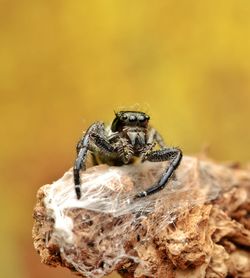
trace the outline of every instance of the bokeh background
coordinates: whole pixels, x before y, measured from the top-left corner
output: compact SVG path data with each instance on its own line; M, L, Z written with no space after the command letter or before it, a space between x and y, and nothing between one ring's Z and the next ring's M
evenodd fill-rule
M32 210L35 203L36 192L40 186L58 179L73 163L75 156L75 145L83 130L96 120L112 121L113 117L113 110L138 108L151 114L151 122L162 134L169 145L176 145L182 147L185 154L199 153L204 146L210 146L210 156L219 161L238 161L244 163L249 161L250 133L249 129L250 109L250 0L219 0L201 1L197 0L131 1L85 1L81 0L71 1L56 0L52 1L0 0L0 127L1 132L0 143L0 213L1 217L0 256L0 276L14 278L53 277L68 278L74 276L66 269L53 269L41 264L39 256L34 251L31 236L32 222Z

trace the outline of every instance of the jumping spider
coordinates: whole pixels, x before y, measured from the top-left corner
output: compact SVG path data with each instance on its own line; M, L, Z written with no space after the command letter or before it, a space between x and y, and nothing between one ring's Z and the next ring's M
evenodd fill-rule
M76 194L78 199L81 199L80 176L80 169L86 170L86 160L88 150L92 153L94 159L100 163L106 163L110 165L122 165L132 163L136 157L140 157L142 162L146 160L154 162L165 161L170 161L170 163L166 170L156 184L144 191L136 194L135 198L143 197L157 192L164 188L174 171L179 165L182 158L182 151L177 148L172 148L166 147L162 138L158 132L147 124L150 118L145 112L131 111L122 111L115 113L115 117L110 127L105 128L104 123L102 122L96 122L91 125L77 144L77 157L74 166L74 181ZM160 148L159 150L153 150L153 149L157 142Z

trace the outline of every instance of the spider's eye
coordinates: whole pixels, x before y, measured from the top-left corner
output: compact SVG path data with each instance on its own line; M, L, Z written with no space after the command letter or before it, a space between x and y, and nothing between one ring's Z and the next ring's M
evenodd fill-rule
M136 121L136 116L132 115L129 117L129 121L132 122Z
M127 115L122 115L122 120L127 120L128 116L127 118Z
M145 121L145 117L143 116L139 116L139 120L140 122L144 122Z
M145 119L148 120L151 118L147 115L145 115Z

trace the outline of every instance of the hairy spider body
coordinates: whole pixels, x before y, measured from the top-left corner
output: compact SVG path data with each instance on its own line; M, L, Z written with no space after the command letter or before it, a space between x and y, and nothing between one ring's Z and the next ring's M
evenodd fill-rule
M135 198L143 197L154 193L164 188L172 174L179 165L182 158L182 151L178 148L172 148L166 147L162 138L156 130L148 125L150 117L145 112L131 111L121 111L115 114L115 118L110 127L105 128L104 123L102 122L96 122L90 126L78 143L77 146L77 157L74 166L74 180L76 195L79 200L81 197L81 191L80 187L81 183L80 178L80 171L86 169L85 163L86 165L87 151L91 152L96 162L101 163L106 163L110 165L121 166L121 165L133 163L136 157L140 157L142 162L146 160L154 162L163 161L170 161L169 165L157 183L145 191L137 193ZM152 150L157 143L161 149L158 150Z

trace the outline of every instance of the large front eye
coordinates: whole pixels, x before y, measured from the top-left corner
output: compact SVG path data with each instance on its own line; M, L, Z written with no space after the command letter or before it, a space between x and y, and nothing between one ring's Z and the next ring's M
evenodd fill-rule
M141 115L142 116L138 116L140 117L138 118L140 122L144 122L145 121L145 117Z
M129 118L130 123L131 122L135 122L137 120L136 117L137 116L131 115Z

